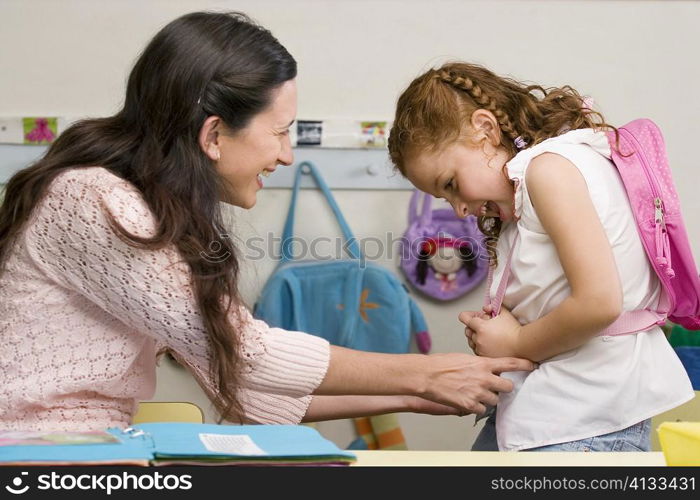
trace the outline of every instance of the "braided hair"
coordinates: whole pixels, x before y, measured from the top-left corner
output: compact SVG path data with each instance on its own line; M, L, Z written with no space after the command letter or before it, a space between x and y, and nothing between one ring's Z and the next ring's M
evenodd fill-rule
M537 85L528 85L510 78L497 75L483 66L462 62L453 62L428 71L414 79L398 99L396 113L388 141L389 155L394 166L405 176L406 158L425 152L438 151L465 137L474 110L486 109L496 117L501 134L500 146L505 149L511 158L521 149L532 146L570 130L589 128L617 130L606 122L603 116L589 107L583 96L570 86L547 88ZM494 263L495 257L492 251L501 229L501 219L482 216L477 219L480 230L488 237L487 241Z

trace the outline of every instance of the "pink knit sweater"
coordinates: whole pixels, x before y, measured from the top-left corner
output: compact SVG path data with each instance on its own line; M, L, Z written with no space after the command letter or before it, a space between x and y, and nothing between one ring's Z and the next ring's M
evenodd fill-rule
M127 231L142 236L154 234L155 219L138 191L130 184L102 168L74 168L56 178L15 244L0 278L0 429L55 430L101 429L129 424L138 401L152 398L155 388L156 351L167 346L190 371L208 394L214 393L216 385L209 376L210 351L206 334L191 291L189 269L173 247L155 251L134 248L121 240L109 226L105 214L108 210ZM298 423L307 410L311 393L324 378L329 363L329 345L325 340L311 335L272 328L243 311L244 323L236 325L243 347L244 376L239 390L248 418L259 423Z

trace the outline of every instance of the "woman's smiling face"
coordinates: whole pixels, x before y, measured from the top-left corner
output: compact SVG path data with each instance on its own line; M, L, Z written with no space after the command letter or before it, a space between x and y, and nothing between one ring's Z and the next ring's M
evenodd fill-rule
M289 136L289 129L296 117L297 105L297 93L295 80L289 80L273 91L270 104L266 109L254 116L246 127L234 133L227 132L224 125L220 123L220 128L218 138L219 158L216 162L216 169L228 184L227 202L246 209L255 206L257 191L263 187L263 178L276 170L278 165L291 165L293 161L293 154Z

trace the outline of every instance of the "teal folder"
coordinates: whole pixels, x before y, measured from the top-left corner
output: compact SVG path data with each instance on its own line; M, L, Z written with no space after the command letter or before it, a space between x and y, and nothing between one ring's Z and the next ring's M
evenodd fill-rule
M356 460L352 453L339 449L335 444L321 436L314 428L298 425L226 425L183 423L144 423L125 429L112 428L103 433L23 433L0 432L0 465L37 464L111 464L157 465L180 464L215 465L346 465Z

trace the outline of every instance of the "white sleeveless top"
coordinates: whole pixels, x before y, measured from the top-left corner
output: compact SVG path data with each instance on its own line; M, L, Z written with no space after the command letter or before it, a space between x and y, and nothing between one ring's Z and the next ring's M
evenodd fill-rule
M655 326L646 332L614 337L595 337L580 347L544 361L532 373L514 372L502 374L514 382L514 392L500 395L497 414L498 449L512 451L587 438L620 430L684 403L694 396L690 381L681 363L659 327ZM499 267L495 270L491 293L495 294L503 273L503 263L518 232L520 237L512 256L510 280L503 303L523 325L529 323L548 313L571 294L553 242L543 228L528 195L525 173L531 159L545 152L553 152L566 158L578 168L586 181L591 198L611 244L623 290L623 311L655 306L662 288L646 257L622 182L610 159L610 152L605 133L581 128L547 140L516 155L507 165L509 177L516 181L515 210L517 221L505 224L498 242Z

